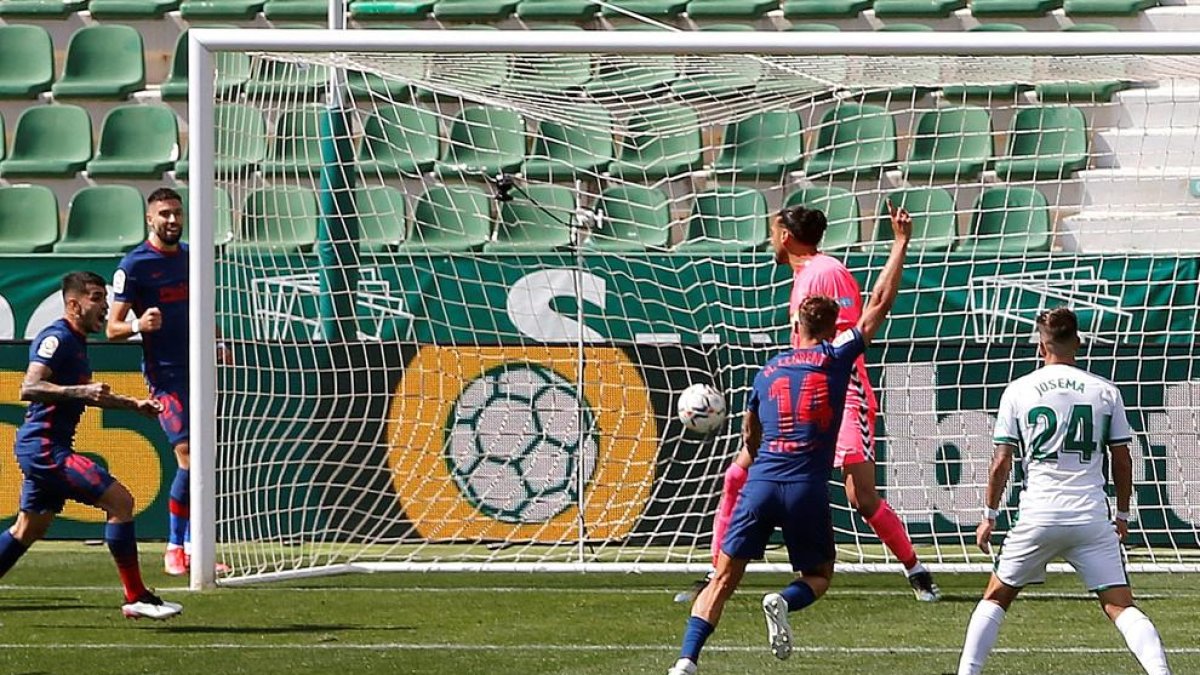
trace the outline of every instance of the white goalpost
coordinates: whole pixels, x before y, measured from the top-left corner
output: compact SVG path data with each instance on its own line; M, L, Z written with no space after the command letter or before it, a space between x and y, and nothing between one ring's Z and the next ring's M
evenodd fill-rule
M742 410L755 368L786 345L790 271L775 264L767 240L769 219L786 205L820 207L830 222L822 248L843 260L867 290L887 251L882 205L892 198L913 213L917 228L899 302L868 362L881 406L876 432L880 490L905 522L921 556L935 571L986 571L991 561L972 549L991 453L993 415L1005 384L1037 365L1031 339L1036 313L1061 304L1077 310L1086 331L1084 365L1122 388L1135 432L1135 506L1127 557L1132 570L1200 571L1200 373L1196 364L1200 300L1200 33L817 33L620 30L195 30L190 31L189 191L193 588L365 570L705 571L723 472L738 448ZM840 568L866 571L902 569L831 484ZM710 439L686 434L674 413L678 392L699 381L725 392L731 421ZM770 550L756 570L786 570L786 557ZM1000 527L1010 524L1021 485L1015 477ZM232 357L217 364L218 340ZM233 571L217 580L218 559Z

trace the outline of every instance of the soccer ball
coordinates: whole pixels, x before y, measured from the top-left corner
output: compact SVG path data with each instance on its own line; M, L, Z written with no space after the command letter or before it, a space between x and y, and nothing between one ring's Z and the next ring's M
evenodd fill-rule
M677 411L679 419L688 430L703 434L709 434L719 428L727 418L727 407L724 397L719 391L709 384L693 384L683 391L678 398Z

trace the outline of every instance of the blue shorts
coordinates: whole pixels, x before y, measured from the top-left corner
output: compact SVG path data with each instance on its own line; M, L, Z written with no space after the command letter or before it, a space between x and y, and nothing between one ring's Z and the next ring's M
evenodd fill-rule
M17 459L24 476L20 502L20 510L35 513L61 513L67 499L93 506L115 481L106 469L85 456L71 451L64 453L60 450L56 454L61 458L57 461L50 460L43 454L39 456L32 453L19 453Z
M780 527L793 571L807 571L833 561L836 555L834 546L832 524L827 485L822 482L790 482L748 481L744 487L722 544L722 550L731 557L746 559L758 559L763 557L767 545L776 527Z
M160 425L166 434L169 444L174 446L189 439L188 388L188 380L186 372L180 374L160 375L150 385L151 396L163 406L163 411L158 417Z

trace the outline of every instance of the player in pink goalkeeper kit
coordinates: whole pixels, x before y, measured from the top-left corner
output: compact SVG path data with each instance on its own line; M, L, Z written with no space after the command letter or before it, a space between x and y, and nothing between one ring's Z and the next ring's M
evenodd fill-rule
M902 522L876 489L873 447L877 402L867 375L864 359L860 356L850 380L833 465L842 470L847 496L852 505L906 569L908 579L918 601L935 602L941 594L930 572L920 563ZM833 297L841 308L837 323L839 333L856 325L862 314L861 291L855 279L841 261L820 252L818 246L827 226L825 215L819 210L797 206L784 209L771 223L771 242L777 263L794 269L793 287L789 304L789 318L805 298L819 296ZM743 449L725 473L722 495L714 522L713 552L715 561L753 459ZM702 579L689 591L676 595L676 601L687 601L706 584ZM793 345L797 336L793 330Z

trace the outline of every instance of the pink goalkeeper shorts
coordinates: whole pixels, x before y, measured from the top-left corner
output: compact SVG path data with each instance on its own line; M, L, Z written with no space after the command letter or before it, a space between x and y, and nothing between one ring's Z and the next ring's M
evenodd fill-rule
M877 410L877 402L867 374L864 360L860 358L851 377L847 392L843 417L838 437L834 464L837 468L875 460L873 448Z

